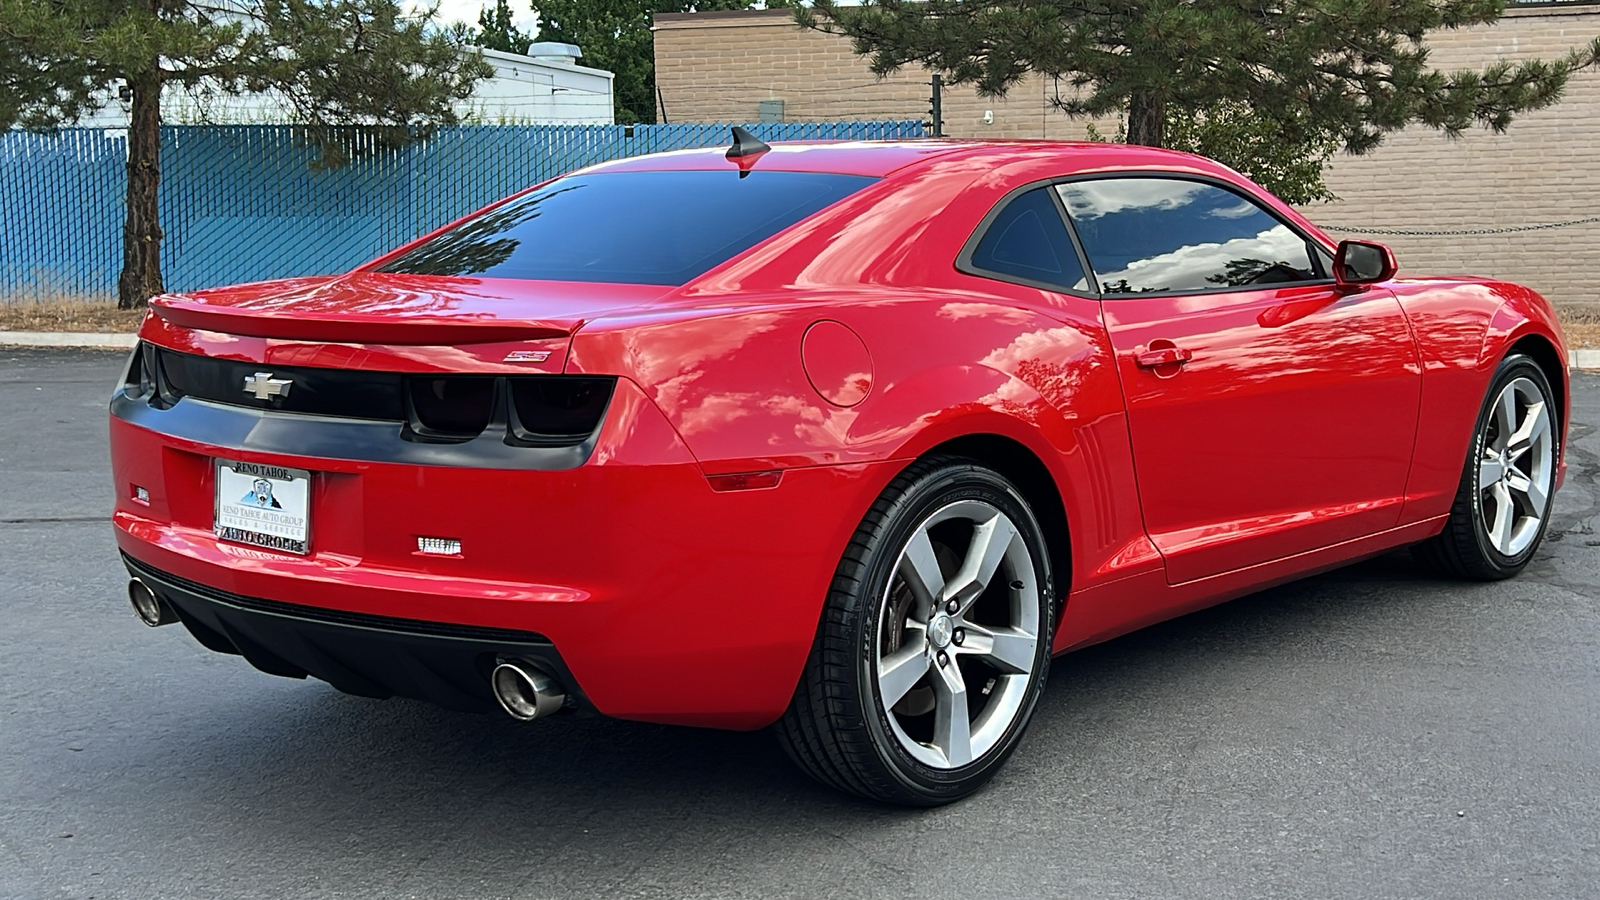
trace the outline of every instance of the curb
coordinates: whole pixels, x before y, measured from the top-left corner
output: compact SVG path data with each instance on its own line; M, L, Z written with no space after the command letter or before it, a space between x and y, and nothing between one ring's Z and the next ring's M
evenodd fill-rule
M136 335L115 333L36 332L0 331L0 346L15 347L47 347L105 349L130 349L137 344Z
M129 334L56 332L24 332L0 331L0 346L15 347L52 347L94 349L130 349L137 344L137 336ZM1571 369L1600 370L1600 349L1569 349L1568 353Z

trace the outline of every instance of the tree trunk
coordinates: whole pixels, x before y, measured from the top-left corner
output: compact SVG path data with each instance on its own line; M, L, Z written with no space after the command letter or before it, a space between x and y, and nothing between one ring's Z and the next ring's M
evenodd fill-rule
M1163 147L1165 115L1163 99L1146 94L1136 94L1130 96L1128 117L1127 140L1128 144L1156 147Z
M164 234L160 226L158 196L160 177L160 100L162 81L158 75L132 82L132 107L128 138L126 217L124 233L124 262L118 285L118 308L127 309L143 307L152 296L164 290L160 261L160 249Z

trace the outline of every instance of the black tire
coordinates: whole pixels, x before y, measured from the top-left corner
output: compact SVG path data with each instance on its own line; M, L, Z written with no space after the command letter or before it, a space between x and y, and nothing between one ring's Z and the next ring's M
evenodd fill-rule
M775 729L782 744L800 768L824 784L874 800L912 806L935 806L963 798L987 782L1016 748L1037 704L1048 671L1056 608L1054 587L1044 535L1022 494L1001 475L967 458L931 457L913 463L893 481L864 517L836 570L810 656L793 700ZM939 768L916 758L902 741L914 741L882 702L877 668L885 636L908 608L887 609L908 586L896 573L903 550L933 516L989 504L1008 518L1030 557L1032 594L1020 589L1028 579L1015 577L1016 563L1011 555L1002 562L1008 575L996 570L977 600L960 614L975 629L979 604L1003 603L1005 609L1023 611L1037 603L1037 642L1028 674L1009 668L1009 675L989 677L981 695L965 695L982 704L1005 702L989 719L969 717L994 743L981 753L975 731L968 764ZM925 680L941 677L934 665L946 666L940 646L948 648L956 680L995 664L982 655L968 656L978 639L956 636L966 647L937 644L950 621L934 626L941 608L936 604L918 638L927 655ZM937 691L931 687L911 689L894 709L902 710L917 690ZM949 556L941 556L939 568L950 578ZM956 552L931 541L938 553ZM1002 715L1014 716L1002 730ZM1014 538L1007 543L1020 559ZM1005 685L990 694L998 680ZM1007 598L996 602L995 590Z
M1503 552L1492 541L1480 480L1480 463L1491 437L1496 403L1507 387L1522 378L1535 385L1549 415L1553 466L1560 458L1560 412L1554 400L1554 394L1542 369L1530 358L1519 353L1507 356L1497 369L1482 404L1456 496L1446 526L1440 534L1411 548L1415 558L1443 576L1465 580L1492 581L1513 577L1525 568L1543 541L1553 503L1553 488L1547 490L1536 533L1527 545L1511 555Z

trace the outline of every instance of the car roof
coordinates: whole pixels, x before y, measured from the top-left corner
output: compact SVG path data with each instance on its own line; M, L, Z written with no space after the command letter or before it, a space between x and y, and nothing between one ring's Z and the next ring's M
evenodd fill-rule
M1141 146L1102 143L1023 140L922 139L893 141L821 141L772 143L770 152L745 159L744 165L754 170L813 172L883 177L905 168L979 162L999 164L1062 154L1082 154L1087 168L1103 168L1108 162L1131 166L1194 168L1197 163L1216 165L1190 154ZM603 163L582 170L587 173L692 170L718 170L740 165L726 157L726 146L651 154Z

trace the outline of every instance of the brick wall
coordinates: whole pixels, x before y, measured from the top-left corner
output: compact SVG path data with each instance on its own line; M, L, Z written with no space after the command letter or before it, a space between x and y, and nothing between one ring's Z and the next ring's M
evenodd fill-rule
M1600 73L1575 75L1563 102L1552 109L1519 118L1505 136L1475 130L1456 142L1421 127L1390 136L1380 149L1365 157L1336 156L1327 174L1328 185L1342 200L1305 209L1313 221L1361 229L1460 230L1537 224L1600 215ZM663 15L656 16L655 49L662 115L670 122L757 120L760 100L783 99L785 119L792 121L927 118L930 88L927 72L911 68L877 81L844 38L798 29L787 10ZM1376 236L1394 246L1405 271L1485 274L1525 282L1547 293L1570 313L1600 315L1600 295L1592 261L1600 247L1600 224L1490 236ZM1496 25L1438 33L1429 38L1433 64L1440 69L1480 68L1498 59L1554 58L1600 34L1600 5L1583 7L1513 9ZM1051 107L1055 84L1032 76L1002 98L979 98L971 88L946 87L944 103L946 134L959 137L1082 139L1086 122L1071 120ZM1115 122L1099 124L1110 135Z
M930 75L918 69L907 69L876 81L865 60L851 54L848 39L797 28L789 10L656 15L655 50L661 114L669 121L754 121L762 99L782 99L787 121L929 118ZM1044 79L1029 78L1003 98L979 98L971 88L945 87L943 116L947 135L969 137L1083 139L1085 123L1068 119L1049 105L1054 86Z
M1454 141L1423 127L1391 135L1377 151L1364 157L1336 156L1328 172L1327 183L1342 200L1304 210L1317 222L1368 228L1432 230L1463 230L1542 224L1600 215L1600 74L1584 73L1573 76L1563 101L1552 108L1519 117L1504 136L1477 129ZM1375 235L1393 246L1404 270L1416 272L1487 274L1529 284L1564 306L1568 317L1600 315L1600 285L1593 268L1600 247L1600 223L1510 234L1425 237ZM1512 10L1496 25L1438 33L1430 37L1431 61L1438 69L1481 68L1499 59L1556 58L1600 34L1600 6L1584 12L1542 8ZM1329 230L1340 238L1356 233Z

